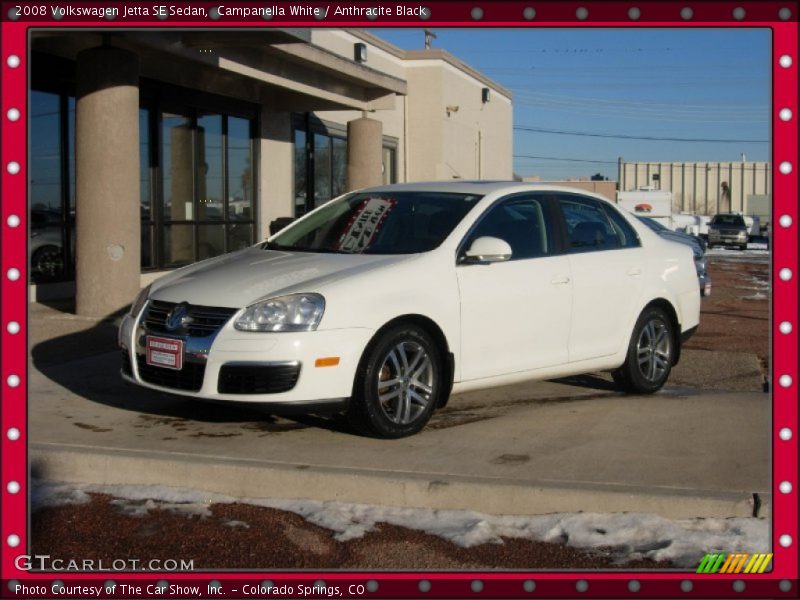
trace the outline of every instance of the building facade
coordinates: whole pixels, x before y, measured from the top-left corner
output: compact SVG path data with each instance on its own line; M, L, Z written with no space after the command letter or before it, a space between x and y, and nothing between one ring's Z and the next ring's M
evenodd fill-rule
M278 217L299 216L350 189L390 182L453 179L510 179L512 175L512 108L510 92L439 48L407 52L361 30L256 30L166 31L56 31L32 35L30 63L30 269L33 296L74 294L78 314L103 317L128 304L141 285L164 271L253 244L268 236L270 222Z
M755 196L771 196L771 167L769 162L730 161L726 162L628 162L619 159L618 191L630 191L648 187L672 192L673 211L712 216L718 213L733 211L746 212L748 198Z

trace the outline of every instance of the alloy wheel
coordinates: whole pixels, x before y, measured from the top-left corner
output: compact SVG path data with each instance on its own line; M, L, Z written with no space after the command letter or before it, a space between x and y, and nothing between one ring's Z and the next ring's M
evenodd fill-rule
M659 318L653 318L642 329L637 342L637 351L638 367L641 374L650 383L657 382L663 377L669 368L671 357L671 343L669 330L665 322Z
M393 422L402 425L413 423L426 409L433 397L434 370L431 358L421 345L412 341L402 341L388 352L378 372L378 381L377 385L379 404L385 415Z

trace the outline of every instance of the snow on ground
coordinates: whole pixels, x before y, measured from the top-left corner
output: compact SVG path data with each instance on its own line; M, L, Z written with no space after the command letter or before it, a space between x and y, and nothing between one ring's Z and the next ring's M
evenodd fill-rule
M753 256L762 256L769 255L770 251L767 244L759 243L749 243L747 249L742 251L737 249L719 246L706 249L706 256L737 258Z
M382 522L436 535L464 547L487 543L502 543L501 537L560 543L583 549L610 548L617 563L642 558L671 561L679 567L694 567L705 552L768 552L770 548L770 529L768 519L742 518L703 518L671 520L652 514L632 513L599 514L595 513L562 513L533 516L496 516L467 511L403 508L305 500L245 499L184 489L155 486L48 484L33 482L32 503L34 508L89 502L88 492L108 494L124 514L145 517L149 510L160 508L183 514L206 517L211 515L210 504L239 502L293 512L310 522L334 531L336 540L343 541L361 537ZM245 522L231 521L229 526L250 527Z

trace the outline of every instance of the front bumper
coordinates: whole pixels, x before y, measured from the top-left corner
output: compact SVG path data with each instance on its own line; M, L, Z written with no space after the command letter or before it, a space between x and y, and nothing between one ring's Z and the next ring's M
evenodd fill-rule
M708 240L709 244L736 245L744 245L748 243L748 236L746 232L741 234L727 234L718 232L713 230L709 231Z
M331 403L340 405L351 396L356 371L364 349L375 332L364 328L303 332L244 332L233 329L232 320L207 339L157 333L157 336L184 340L184 347L182 374L160 367L146 366L145 353L145 338L147 333L134 317L126 315L120 327L118 341L128 361L121 374L125 380L147 388L212 401L230 401L280 405L288 408ZM299 371L290 389L269 393L230 393L231 385L225 385L221 378L226 369L244 368L269 373L269 369L291 367ZM339 357L336 366L316 366L317 359ZM197 382L196 389L184 389L186 380ZM263 391L270 388L260 384L252 388ZM274 389L286 389L285 384ZM164 377L154 377L153 372Z

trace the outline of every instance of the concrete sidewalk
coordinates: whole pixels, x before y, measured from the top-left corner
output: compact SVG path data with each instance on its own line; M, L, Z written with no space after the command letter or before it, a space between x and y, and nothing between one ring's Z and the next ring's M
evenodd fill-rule
M754 493L759 495L760 517L768 512L770 485L770 396L755 392L703 393L670 389L652 397L623 396L613 391L605 380L589 376L556 383L528 384L456 396L421 434L404 440L383 441L354 436L340 421L315 417L275 418L248 406L204 404L123 385L118 375L118 352L106 352L67 362L38 360L38 367L31 366L29 387L30 453L33 475L48 480L105 484L164 485L191 488L243 497L304 498L390 505L473 510L497 514L535 514L569 511L604 512L651 512L674 518L705 516L749 516L754 514Z

